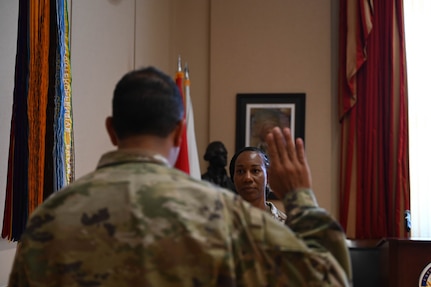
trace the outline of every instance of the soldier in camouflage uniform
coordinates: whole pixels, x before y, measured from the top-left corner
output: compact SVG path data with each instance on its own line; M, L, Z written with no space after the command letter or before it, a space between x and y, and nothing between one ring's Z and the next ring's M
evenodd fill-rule
M348 286L351 281L350 261L343 231L337 222L324 210L319 208L311 190L311 178L301 141L297 141L296 149L288 130L275 129L267 136L270 154L272 160L269 180L278 197L283 199L287 216L285 225L275 220L268 214L252 206L233 193L203 181L199 181L172 167L176 159L184 124L182 98L173 80L152 67L127 73L115 87L113 103L113 115L105 121L112 143L119 149L103 155L95 171L81 178L50 197L32 213L18 248L8 286L253 286Z

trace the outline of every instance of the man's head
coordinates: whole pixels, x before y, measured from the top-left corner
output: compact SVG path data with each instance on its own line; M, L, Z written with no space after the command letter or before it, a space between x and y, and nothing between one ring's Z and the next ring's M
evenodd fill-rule
M130 72L125 75L117 84L115 89L112 104L113 116L113 125L118 138L121 139L128 136L139 134L149 134L161 137L165 137L174 130L178 123L182 120L184 111L182 99L181 95L174 81L168 76L162 72L152 67L142 69Z
M152 66L138 70L132 71L123 76L116 86L114 92L112 103L112 117L108 117L106 124L113 144L117 145L121 148L121 143L127 142L127 148L139 148L139 146L132 146L137 142L135 138L149 138L162 140L172 138L165 151L171 153L171 146L178 147L180 143L183 122L184 110L182 97L174 81L167 75ZM144 144L147 145L149 141L147 139Z

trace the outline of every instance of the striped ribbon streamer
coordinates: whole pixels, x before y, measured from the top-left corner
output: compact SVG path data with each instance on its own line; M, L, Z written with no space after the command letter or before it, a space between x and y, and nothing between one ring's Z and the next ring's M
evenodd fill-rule
M70 55L69 44L69 29L67 5L64 1L57 1L57 5L56 9L57 13L58 34L57 53L56 87L55 102L55 108L54 139L55 144L54 157L54 169L55 173L54 188L56 191L68 184L73 180L74 174L73 164L74 160L73 147L73 129L72 112L71 89Z
M10 139L9 155L4 218L2 233L2 237L12 241L18 241L24 229L29 214L47 197L73 180L74 175L73 160L73 138L70 60L67 4L67 0L20 0L19 4L17 48Z
M28 173L28 203L28 212L31 213L43 199L43 193L45 154L46 113L48 97L49 71L48 56L49 58L50 30L50 4L49 0L41 0L39 1L30 1L29 26L30 33L29 42L29 83L27 103L28 109L27 113L29 126L28 145L29 152Z
M28 85L27 78L29 66L27 40L29 35L28 26L29 0L19 0L18 28L17 51L16 56L13 101L9 152L8 169L6 191L4 217L2 233L2 237L11 240L15 240L18 236L15 229L11 227L23 226L28 213L28 203L26 199L28 190L28 152L27 143L28 139L27 104L27 95ZM13 194L14 189L20 191Z

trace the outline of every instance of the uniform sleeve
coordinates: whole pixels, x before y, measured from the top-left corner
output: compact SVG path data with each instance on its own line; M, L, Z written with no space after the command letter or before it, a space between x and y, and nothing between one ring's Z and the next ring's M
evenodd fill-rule
M344 232L339 224L324 209L319 208L311 190L304 189L290 192L283 201L285 206L287 219L285 223L275 220L268 214L238 199L236 218L234 222L234 228L231 234L233 241L233 254L236 265L236 272L241 286L257 286L259 281L260 286L352 286L350 260Z
M300 189L287 194L283 201L286 211L287 218L285 224L303 240L309 248L315 252L324 254L326 252L332 255L343 269L350 282L352 277L350 258L346 241L345 233L340 225L326 210L319 207L311 189Z

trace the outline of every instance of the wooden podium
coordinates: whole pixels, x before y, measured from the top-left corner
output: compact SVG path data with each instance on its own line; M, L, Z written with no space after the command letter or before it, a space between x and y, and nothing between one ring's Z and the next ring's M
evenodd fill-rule
M383 286L400 287L415 287L420 286L419 281L421 274L424 269L431 261L431 239L404 239L388 238L381 241L379 244L381 252L381 275Z

